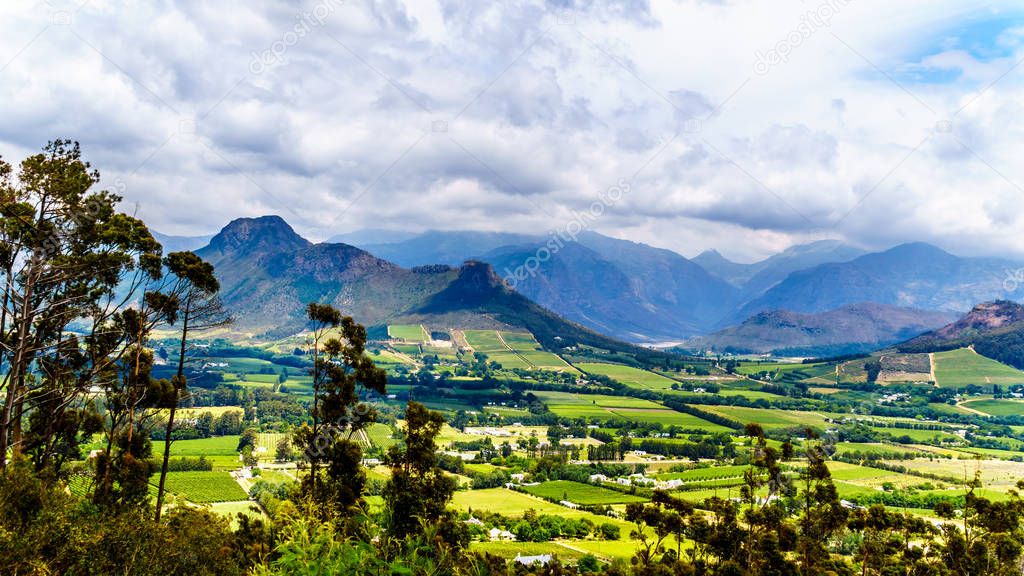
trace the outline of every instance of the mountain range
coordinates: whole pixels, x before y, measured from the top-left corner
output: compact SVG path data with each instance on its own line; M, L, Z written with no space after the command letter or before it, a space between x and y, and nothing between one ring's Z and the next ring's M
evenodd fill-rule
M501 306L444 310L441 303L455 301L441 294L464 293L472 277L507 297L523 298L513 309L522 309L526 302L572 326L630 342L664 342L731 350L856 349L887 345L939 327L980 301L1022 298L1024 288L1003 284L1007 274L1021 265L1007 260L957 257L929 244L911 243L873 254L831 239L797 246L759 262L739 265L710 250L691 260L667 250L587 231L568 242L535 235L465 231L433 231L412 235L381 230L357 231L338 236L361 246L340 242L313 243L299 236L282 218L271 216L234 220L214 237L157 237L173 249L191 248L216 266L223 283L225 301L246 315L242 322L248 331L290 331L302 326L301 305L312 300L331 301L370 326L426 318L445 326L480 327L523 324Z
M678 341L740 324L762 312L786 311L810 314L833 311L858 303L871 302L902 309L901 318L920 313L908 326L935 327L936 318L930 312L963 313L976 303L992 299L1024 297L1024 289L1007 292L1002 284L1009 270L1019 269L1021 264L999 259L958 257L926 243L909 243L873 254L833 239L794 246L759 262L744 264L733 262L710 250L690 260L672 251L583 231L574 242L552 244L551 238L497 233L432 231L398 241L361 246L376 255L408 265L473 258L490 263L523 294L567 318L618 338L639 342ZM885 326L878 326L879 336L903 335ZM875 340L856 340L862 344L874 344Z
M196 253L215 267L225 305L234 315L237 328L255 335L280 336L297 333L305 326L304 305L312 301L330 303L370 328L391 323L425 323L436 329L457 328L520 328L532 332L541 343L552 348L580 343L616 350L637 349L561 318L507 287L487 263L471 261L457 267L438 265L404 268L350 245L338 243L313 243L300 236L279 216L233 220Z
M702 266L709 272L731 283L749 295L758 295L796 271L810 268L819 264L845 262L865 254L864 250L849 245L837 240L822 240L806 244L793 246L781 252L755 263L745 264L730 261L715 250L706 251L693 258L694 262Z
M852 303L866 301L895 306L955 312L969 311L976 303L1000 298L1019 300L1024 294L1024 286L1008 286L1006 282L1008 271L1021 268L1019 263L999 259L958 257L927 243L910 243L897 246L882 252L867 254L846 262L827 263L791 273L785 279L743 305L732 316L732 320L741 320L764 310L784 309L801 312L822 312Z

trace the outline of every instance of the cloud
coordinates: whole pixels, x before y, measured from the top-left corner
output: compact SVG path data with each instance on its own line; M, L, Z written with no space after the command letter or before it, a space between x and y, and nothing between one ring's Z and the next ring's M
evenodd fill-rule
M116 183L132 209L166 233L209 233L235 217L277 212L313 239L361 228L469 228L542 233L558 228L610 187L627 180L631 189L593 225L597 230L678 250L689 256L711 246L741 258L756 258L797 242L832 237L873 248L910 240L930 240L958 252L1024 256L1019 196L1024 188L1020 119L1024 23L1009 1L982 8L965 1L768 3L573 0L496 3L309 0L299 3L209 3L181 0L124 10L114 1L0 4L0 155L16 161L56 137L77 138L110 187ZM757 59L774 49L785 55L765 71ZM826 12L830 18L817 24L807 18Z

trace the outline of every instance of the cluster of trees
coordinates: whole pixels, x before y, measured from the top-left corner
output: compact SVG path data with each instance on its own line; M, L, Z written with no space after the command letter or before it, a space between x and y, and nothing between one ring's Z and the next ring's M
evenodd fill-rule
M470 536L485 540L489 538L489 529L496 528L510 532L519 542L545 542L558 538L584 539L589 537L602 540L619 540L621 533L619 526L613 523L607 522L596 524L587 518L577 519L551 515L539 514L534 510L525 510L520 518L512 518L498 514L484 513L475 513L471 510L462 521L468 525Z
M172 434L174 439L186 439L207 438L213 436L236 435L241 433L245 429L244 413L239 410L229 410L224 412L216 418L212 412L205 411L192 418L185 420L176 421ZM164 440L166 432L166 420L161 418L150 435L153 440Z

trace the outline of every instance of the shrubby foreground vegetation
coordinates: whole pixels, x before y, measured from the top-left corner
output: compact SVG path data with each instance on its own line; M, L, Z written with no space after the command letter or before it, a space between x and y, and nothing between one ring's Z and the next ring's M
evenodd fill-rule
M761 426L749 425L741 432L749 441L740 455L727 434L707 437L697 458L729 452L742 479L737 497L687 501L658 489L647 498L623 497L623 515L638 549L632 559L602 562L588 553L573 561L528 564L479 552L470 546L475 526L451 506L461 462L437 451L445 417L411 400L400 413L403 425L383 455L386 480L369 477L358 435L371 431L381 414L365 399L387 393L387 374L369 358L366 329L330 306L313 303L307 307L309 339L298 355L307 357L312 400L305 414L279 407L281 420L295 423L297 431L277 445L279 459L301 458L305 471L295 483L256 482L251 493L265 515L238 515L234 522L207 509L167 500L166 478L175 470L208 471L213 463L170 458L181 401L191 395L183 352L198 332L230 321L217 298L219 287L211 267L189 251L166 254L142 221L117 211L118 196L92 190L99 179L72 142L57 141L15 167L0 162L0 272L4 286L0 326L0 361L4 367L0 421L0 574L508 575L513 574L702 575L1006 575L1022 573L1024 503L1015 490L999 502L980 497L978 480L966 483L958 499L935 502L937 522L874 505L865 508L841 501L827 465L832 449L809 430L802 445L770 442ZM543 541L563 534L616 541L619 525L527 513L514 521L492 514L487 520L516 532L521 540ZM590 473L612 473L616 464L574 464L569 450L539 448L534 440L525 467L534 477L560 482L533 491L556 502L550 487L586 482ZM180 350L169 378L155 376L154 330L174 330ZM232 417L209 415L190 425L198 437L217 427L237 433L241 425ZM244 459L254 459L255 432L245 431L237 443ZM476 472L473 484L502 485L507 477ZM610 441L612 461L626 449ZM479 445L506 460L517 456ZM552 436L574 431L553 426Z

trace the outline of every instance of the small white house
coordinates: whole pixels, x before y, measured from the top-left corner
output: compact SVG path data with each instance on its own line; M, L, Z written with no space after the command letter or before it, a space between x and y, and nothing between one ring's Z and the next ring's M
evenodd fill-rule
M506 530L502 530L498 528L492 528L489 532L489 536L491 541L515 541L516 538L514 534Z

